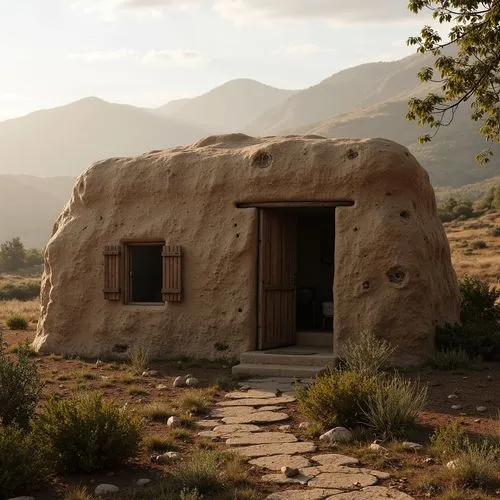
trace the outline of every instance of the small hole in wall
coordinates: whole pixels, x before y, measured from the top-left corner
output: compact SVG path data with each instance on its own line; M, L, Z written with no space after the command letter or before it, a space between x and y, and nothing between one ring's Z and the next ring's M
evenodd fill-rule
M353 230L355 231L353 232L357 232L358 230L358 229L356 226Z
M100 220L102 221L103 220L103 216L100 216Z
M240 235L238 234L240 233L236 233L236 238L239 238Z
M238 226L237 222L236 224L235 222L233 226L236 228Z
M115 344L112 349L112 352L123 353L127 351L129 347L129 345L125 344Z
M397 267L395 268L391 268L387 273L387 274L389 281L395 283L400 284L404 281L406 277L406 274L401 268Z
M240 313L244 310L242 308L238 308L238 312Z
M403 219L408 220L410 217L410 213L407 211L405 210L400 212L400 217Z
M252 164L255 166L259 168L266 168L270 166L272 164L273 158L271 154L267 152L263 151L258 151L254 156L252 160Z
M385 194L386 196L390 196L393 194L390 192L386 192Z
M347 158L351 160L357 158L359 155L360 154L352 149L349 149L347 152Z
M362 284L362 288L366 290L369 289L370 285L369 281L364 281Z

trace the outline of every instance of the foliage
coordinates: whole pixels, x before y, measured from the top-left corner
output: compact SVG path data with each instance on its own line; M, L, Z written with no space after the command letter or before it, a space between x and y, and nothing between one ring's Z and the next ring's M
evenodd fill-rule
M0 286L0 301L13 300L15 299L23 301L31 300L38 297L40 294L40 282L26 281L18 284L10 282Z
M141 414L146 418L152 421L159 422L164 422L166 423L170 416L177 416L179 413L172 409L172 407L164 403L152 403L145 406L141 409Z
M472 241L471 240L470 247L473 249L482 249L487 248L487 245L485 241L483 240L477 239Z
M326 373L317 377L314 383L309 386L295 386L301 412L309 419L322 425L324 429L339 425L350 427L358 425L362 420L364 414L368 407L368 399L375 391L376 383L373 378L354 372L346 371L331 370Z
M464 451L467 447L468 439L465 431L458 420L455 420L446 426L436 429L430 439L432 452L444 460L448 460L456 456L460 452Z
M462 368L466 368L470 366L472 360L466 351L462 349L446 349L437 350L431 361L431 366L439 370L452 370Z
M492 186L484 198L478 202L478 207L482 209L491 210L496 210L500 211L500 185Z
M133 349L130 354L130 361L132 369L135 374L140 374L147 370L150 362L150 357L148 349L142 347L138 347Z
M496 226L492 228L491 228L489 232L490 235L494 237L500 237L500 226Z
M352 340L347 343L344 351L343 364L347 371L355 372L362 375L368 376L374 376L389 366L389 360L396 350L388 341L376 338L372 332L362 332L356 340Z
M31 433L27 433L15 426L0 426L0 490L2 498L6 498L17 495L25 494L38 487L46 480L50 472L47 459L43 452L43 443L36 439Z
M207 413L213 401L213 397L211 395L207 390L199 389L188 389L183 396L180 403L181 408L187 412L190 412L194 414L200 414Z
M99 393L94 395L73 396L64 400L59 400L52 398L48 401L36 424L36 432L40 440L48 445L53 455L54 462L59 469L72 472L79 471L87 472L101 471L118 466L126 462L137 454L142 435L142 426L138 419L133 417L126 409L118 407L111 402L105 401Z
M424 99L412 98L409 102L408 120L417 120L420 125L426 125L436 129L451 124L458 107L467 101L472 101L472 120L481 122L480 132L490 144L490 150L479 153L476 158L481 163L487 162L492 153L491 146L494 142L500 142L500 109L498 105L500 90L500 31L498 27L500 23L500 5L499 1L461 0L409 0L408 9L416 14L428 8L432 11L434 19L441 24L452 23L448 36L449 40L444 42L436 30L429 26L424 26L419 35L408 38L408 45L417 45L419 53L430 53L437 57L433 67L423 68L419 73L420 80L424 82L435 82L435 73L439 73L441 88L439 93L430 92ZM442 50L451 45L456 50L450 55ZM430 133L420 137L421 142L431 141Z
M64 500L92 500L92 497L88 491L85 487L74 487L76 488L71 488L66 494L65 492Z
M364 425L375 432L376 436L385 439L392 439L405 436L409 430L414 427L419 412L423 410L427 399L427 387L422 387L417 383L397 377L392 377L387 379L379 379L375 391L368 399L368 403L364 413Z
M500 306L497 301L500 297L500 291L494 287L490 287L488 283L471 277L465 277L459 280L459 286L461 298L460 320L462 324L446 325L436 328L436 344L439 349L462 349L470 356L480 356L487 360L499 359L500 355Z
M497 476L498 471L500 467L500 446L490 443L486 440L481 443L475 443L467 440L465 449L456 456L456 467L450 471L452 477L459 486L476 488L479 487L491 486L496 487L500 482Z
M449 222L453 220L460 219L467 219L473 217L477 215L474 211L472 203L470 200L462 200L458 201L456 198L451 197L438 205L438 214L442 222Z
M26 250L22 242L18 236L13 239L0 244L0 272L11 272L41 264L43 263L43 252L38 249L30 249Z
M29 360L30 351L28 342L20 345L16 352L17 360L7 356L4 348L3 337L0 332L0 424L5 425L15 424L21 427L26 428L33 413L40 396L43 385L40 376L37 365Z
M23 330L27 329L28 325L28 322L25 317L21 315L16 314L9 316L6 320L6 324L9 329L14 330Z

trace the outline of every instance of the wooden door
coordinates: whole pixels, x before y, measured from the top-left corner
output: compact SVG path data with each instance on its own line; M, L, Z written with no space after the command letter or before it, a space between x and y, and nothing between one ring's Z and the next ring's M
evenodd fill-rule
M260 209L259 289L259 322L258 349L265 349L296 344L296 295L295 290L296 268L297 227L295 215L284 213L278 209Z

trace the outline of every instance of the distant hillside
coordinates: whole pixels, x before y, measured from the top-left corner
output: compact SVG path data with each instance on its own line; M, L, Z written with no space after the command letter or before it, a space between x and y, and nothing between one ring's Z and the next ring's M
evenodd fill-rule
M53 224L71 195L74 179L71 177L39 178L27 176L10 176L0 175L0 214L2 214L0 226L0 242L9 240L18 235L27 247L44 247L52 232Z
M484 198L491 188L498 186L500 186L500 175L480 182L455 188L449 187L439 187L435 188L436 198L439 203L447 199L452 197L458 200L469 200L474 202Z
M237 79L225 83L202 95L195 98L172 101L157 109L161 115L175 120L202 128L214 134L234 132L242 132L254 120L267 110L279 105L292 95L294 91L278 89L249 79Z
M76 176L95 161L114 156L126 156L140 154L149 150L160 149L190 143L205 135L205 131L196 127L158 116L151 112L130 106L109 103L96 98L87 98L58 108L40 111L15 119L0 122L0 174L19 174L44 176Z

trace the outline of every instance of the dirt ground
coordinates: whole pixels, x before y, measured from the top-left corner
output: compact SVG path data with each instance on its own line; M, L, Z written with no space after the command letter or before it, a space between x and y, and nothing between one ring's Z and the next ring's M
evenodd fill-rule
M217 363L182 360L150 364L150 368L160 372L157 377L145 377L133 375L129 364L107 363L97 367L94 360L65 359L58 356L34 356L46 383L43 398L56 394L62 396L69 395L75 392L99 391L120 405L125 405L138 412L148 403L165 403L174 408L178 407L186 389L173 387L174 376L190 373L199 379L202 387L213 387L219 377L230 375L230 367ZM430 369L406 374L411 378L419 379L422 384L428 385L428 401L426 409L419 418L420 433L416 438L422 443L436 427L441 427L458 418L468 432L483 435L496 435L499 431L500 391L500 364L480 364L476 370L441 372ZM394 449L389 456L383 457L366 452L366 444L340 445L334 452L356 456L366 465L390 472L394 477L386 483L396 486L417 498L430 498L427 494L421 494L415 489L421 475L432 473L434 465L424 465L423 460L428 456L425 451L417 454ZM56 499L71 486L86 485L91 492L100 482L110 482L121 487L133 485L138 478L149 478L156 481L168 471L168 466L157 466L150 463L150 452L144 449L134 464L109 474L75 475L54 478L51 487L37 496L39 500ZM195 429L177 443L180 454L187 454L205 442L195 434L201 429ZM7 332L3 338L8 344L7 348L34 336L34 330L32 325L30 331L21 333ZM163 436L168 432L164 422L148 422L145 437ZM293 429L298 430L298 424L304 420L296 403L286 409L290 416ZM280 487L255 482L259 498L263 498ZM217 389L211 389L215 402L223 399L225 392ZM251 473L257 478L262 472L251 468ZM479 412L475 409L479 406L487 406L487 411ZM452 410L451 406L457 404L463 407L459 410ZM456 394L458 399L448 400L449 394ZM156 389L159 384L167 386L162 390ZM222 446L222 443L210 443L210 446ZM270 425L268 430L274 430L277 426ZM322 444L321 449L332 449ZM131 394L131 388L140 395Z

